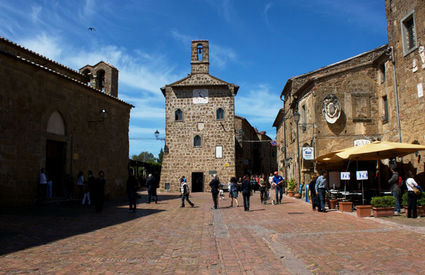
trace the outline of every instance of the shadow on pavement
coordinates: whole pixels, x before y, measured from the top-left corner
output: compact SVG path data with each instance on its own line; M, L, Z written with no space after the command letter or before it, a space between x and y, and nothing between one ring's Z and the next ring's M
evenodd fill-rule
M128 213L128 205L126 201L105 202L103 211L97 214L93 208L84 208L78 203L58 205L48 205L34 206L26 208L0 208L0 255L11 253L20 250L49 243L76 235L82 234L117 224L123 223L149 215L164 211L159 209L137 209L136 213ZM176 196L167 196L161 195L160 200L172 199ZM139 199L138 203L143 202ZM138 207L142 207L139 203Z

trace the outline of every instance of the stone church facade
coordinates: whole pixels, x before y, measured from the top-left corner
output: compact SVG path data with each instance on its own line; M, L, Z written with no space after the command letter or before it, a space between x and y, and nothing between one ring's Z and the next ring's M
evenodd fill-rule
M92 66L87 65L78 72L0 37L0 79L2 84L0 88L0 203L5 204L31 204L37 200L37 188L41 168L45 168L53 182L53 198L63 198L69 190L66 181L67 175L72 176L74 180L71 184L75 185L77 172L81 170L87 175L87 170L91 170L96 174L100 169L105 172L106 185L105 190L107 196L112 198L122 196L125 192L125 184L128 174L127 170L129 145L128 140L128 131L131 105L118 99L118 70L104 61Z
M191 73L187 77L161 88L166 104L166 122L165 147L161 173L160 188L166 190L177 191L179 187L179 178L184 175L187 179L192 191L208 191L212 174L216 174L226 183L235 173L235 137L234 98L239 90L238 86L219 79L209 74L209 43L205 40L192 41L191 48Z
M278 166L281 173L298 180L299 171L301 171L301 181L307 183L319 164L312 160L298 159L297 147L313 147L315 157L340 149L353 146L357 142L380 140L420 144L425 144L425 104L423 92L425 84L425 2L418 0L385 0L389 44L373 50L302 75L293 77L287 81L280 96L284 99L284 106L278 113L273 125L276 129L278 148ZM424 152L418 152L398 160L398 166L416 170L420 181L425 182L425 172ZM294 113L300 114L299 125L294 119ZM327 164L326 169L333 170L332 164ZM299 141L295 140L298 128Z

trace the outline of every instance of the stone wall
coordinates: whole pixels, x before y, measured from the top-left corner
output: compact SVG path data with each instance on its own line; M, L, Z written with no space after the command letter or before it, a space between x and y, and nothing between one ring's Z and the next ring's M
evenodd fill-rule
M105 170L106 186L106 192L109 197L116 197L124 194L127 176L128 152L128 134L129 116L131 105L95 90L60 73L48 70L12 55L3 54L0 64L0 80L2 84L0 88L0 198L1 204L14 203L32 203L36 200L40 169L46 166L46 147L47 140L62 142L65 149L64 172L73 175L75 179L79 170L83 170L86 176L89 169L96 173L100 170ZM65 135L56 135L46 131L49 118L53 112L57 112L62 116L65 126ZM107 117L102 120L99 112L103 109L107 110Z
M304 75L290 79L282 92L285 99L284 106L280 119L275 121L275 126L279 129L278 136L279 145L286 149L286 162L282 153L278 162L282 163L285 175L290 178L298 179L299 170L298 165L298 153L296 137L297 133L297 125L292 115L297 109L301 116L298 127L300 154L300 162L302 173L301 181L308 182L316 167L313 161L302 160L302 146L314 147L316 157L340 149L353 146L353 141L357 139L377 139L381 137L379 129L379 110L377 92L378 73L376 61L384 55L386 47L381 47L345 61L340 62ZM333 124L326 121L322 114L322 103L327 94L333 94L338 97L341 107L341 113L339 119ZM284 134L282 128L286 129Z
M235 176L235 142L234 99L232 91L226 88L208 87L208 104L193 104L193 89L187 88L178 88L166 87L166 154L165 152L162 166L160 187L164 189L166 183L170 184L170 190L175 191L179 189L179 177L185 175L191 187L192 181L192 172L201 172L204 176L204 191L210 190L208 184L211 179L211 174L215 171L220 178L222 182L227 183L232 176ZM183 111L183 121L175 121L175 112L178 108ZM224 119L220 120L216 120L216 110L221 107L224 111ZM197 134L201 137L202 143L200 147L194 147L194 138ZM216 158L216 146L222 146L223 150L222 158Z
M425 88L425 53L423 48L425 45L425 5L424 1L418 0L386 0L386 12L388 24L388 36L389 44L393 49L396 72L400 111L401 133L402 141L408 143L414 143L425 144L425 116L422 114L425 109L425 98L422 93ZM403 20L410 16L409 15L413 16L415 24L414 28L416 44L411 51L404 50L403 41L407 39L402 37ZM419 152L419 155L412 154L404 158L404 162L411 163L413 167L418 168L418 172L423 172L425 164L424 160L425 152ZM398 141L398 130L391 127L385 134L385 139ZM391 122L396 124L396 118L395 113L392 113ZM388 64L392 74L392 64Z

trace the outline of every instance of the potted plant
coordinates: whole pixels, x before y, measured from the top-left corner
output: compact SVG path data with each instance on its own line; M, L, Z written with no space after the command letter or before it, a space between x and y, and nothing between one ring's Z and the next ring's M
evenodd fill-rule
M346 201L341 201L337 204L339 204L339 210L342 212L352 212L352 202Z
M372 197L371 202L374 217L376 217L393 216L394 212L395 198L392 196L384 196L380 197Z
M293 178L292 178L288 181L287 185L288 191L288 195L289 197L293 197L294 195L295 190L297 183L295 179Z
M422 192L421 196L417 200L417 212L418 216L425 216L425 192ZM405 214L407 215L408 207L408 194L409 193L405 192L402 197L402 205L403 205L405 210Z
M337 201L337 200L334 194L330 193L330 195L328 201L329 205L329 209L336 209Z
M357 205L356 208L356 212L358 217L370 217L371 215L372 205Z

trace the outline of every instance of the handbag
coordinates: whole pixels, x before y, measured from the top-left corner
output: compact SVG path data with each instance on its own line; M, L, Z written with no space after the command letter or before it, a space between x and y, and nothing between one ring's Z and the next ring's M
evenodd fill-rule
M412 187L412 189L415 194L416 195L420 195L421 193L421 191L416 187Z

